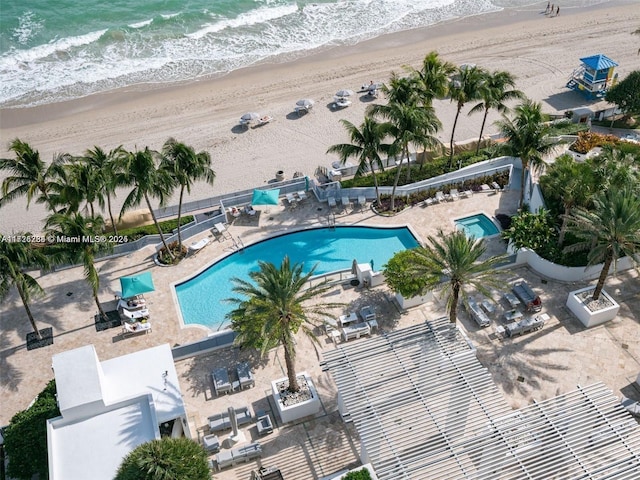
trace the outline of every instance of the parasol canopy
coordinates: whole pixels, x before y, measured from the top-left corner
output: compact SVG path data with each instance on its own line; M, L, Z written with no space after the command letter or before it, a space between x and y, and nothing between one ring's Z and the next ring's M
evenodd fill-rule
M278 205L279 199L280 189L262 190L257 189L253 191L253 195L251 203L253 205Z
M130 298L145 293L151 292L155 290L151 274L150 272L145 272L138 275L120 278L122 298Z

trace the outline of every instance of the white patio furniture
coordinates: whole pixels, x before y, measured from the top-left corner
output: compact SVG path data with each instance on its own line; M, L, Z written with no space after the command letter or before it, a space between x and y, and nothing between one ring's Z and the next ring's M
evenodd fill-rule
M303 189L302 191L298 191L296 194L298 198L299 201L303 201L307 199L308 197L305 191Z
M335 197L330 196L326 199L328 200L328 204L330 208L336 208L337 206L336 200Z
M131 322L127 321L123 322L123 334L130 334L149 333L152 329L151 322L142 320L144 321Z
M374 309L370 306L365 306L360 309L360 315L365 322L369 321L376 320L376 314Z
M228 372L226 368L218 368L211 373L212 379L216 396L218 396L222 393L228 393L232 391L232 385L229 379Z
M218 436L214 434L204 435L203 442L203 446L207 452L216 453L220 450L220 444Z
M352 323L356 323L359 322L359 317L358 317L356 312L351 312L347 315L343 315L339 317L338 321L338 325L343 327L348 325Z
M457 189L451 189L449 193L451 201L455 201L459 199L459 193Z
M348 197L349 196L342 196L341 198L341 202L345 210L350 206L350 201Z
M343 335L343 340L346 341L359 338L362 336L371 334L371 327L366 323L359 323L350 325L343 327L342 331Z
M226 227L223 223L219 222L214 225L214 229L213 230L214 234L218 235L218 238L222 238L224 240L230 238L231 238L231 236Z
M367 202L366 201L366 197L362 195L358 196L358 204L360 208L364 208L365 207Z
M503 294L503 297L507 302L511 308L512 309L514 309L518 307L521 303L519 299L512 293L511 292L507 292Z
M238 376L239 384L242 389L250 387L255 386L255 380L252 372L248 363L244 362L237 365L236 370Z
M438 203L445 201L445 196L443 192L441 191L437 191L435 197L435 201Z
M204 238L197 242L192 243L188 248L188 253L192 255L194 255L200 251L204 248L210 243L210 239L207 237L208 238Z
M273 424L269 415L269 414L263 411L259 411L261 412L257 412L257 427L258 435L261 436L267 435L273 433Z
M522 318L523 316L522 312L518 310L512 310L504 313L504 317L506 321L511 322L513 322Z

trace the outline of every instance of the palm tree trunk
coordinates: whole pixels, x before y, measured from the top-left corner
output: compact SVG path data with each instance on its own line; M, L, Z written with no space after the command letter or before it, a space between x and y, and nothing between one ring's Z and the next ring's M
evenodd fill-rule
M408 146L407 146L404 152L403 158L407 158L407 171L406 182L407 184L410 183L411 173L411 166L409 160L409 155Z
M593 294L592 300L597 301L603 288L607 275L608 277L609 270L613 261L613 253L611 252L606 255L603 267L600 274L596 287Z
M157 230L161 238L161 240L166 251L169 255L172 260L175 260L175 257L169 248L166 242L162 231L152 208L147 193L144 196L153 220Z
M521 190L519 203L519 207L522 207L524 200L525 179L525 175L528 165L528 164L525 160L521 158L522 165L521 178Z
M478 155L482 139L482 135L484 130L485 125L488 114L489 109L485 107L485 111L480 131L479 136L478 142L476 150L476 155Z
M369 168L370 168L374 183L374 185L376 193L376 198L378 206L380 205L380 198L378 182L373 163L369 160Z
M299 391L299 386L297 381L297 377L295 367L295 362L291 353L287 345L286 341L283 341L284 353L285 362L287 370L287 374L289 382L289 386L288 390L291 392L295 392Z
M107 193L107 201L108 211L115 236L117 236L118 235L117 228L112 212L110 196L111 195Z
M450 140L450 151L449 168L453 167L452 166L453 159L454 153L454 136L458 119L462 106L463 105L458 104L457 112L455 117Z
M178 242L179 252L183 251L182 250L181 226L181 212L183 199L183 195L185 186L183 184L181 187L179 199L178 214L177 218L178 224Z
M452 295L451 306L449 314L450 324L455 325L457 321L457 308L459 296L459 291L460 287L456 285L452 289Z
M391 211L395 211L395 194L397 186L399 182L400 175L403 164L402 162L395 168L397 168L396 177L395 175L391 196Z
M27 301L25 293L19 282L19 279L13 278L15 284L20 296L25 309L33 330L36 334L38 340L43 340L40 332L36 325L35 320L33 316Z
M100 302L98 297L98 293L97 289L93 288L93 294L94 300L98 308L100 317L105 321L109 320Z
M571 207L567 205L565 205L565 210L560 230L559 234L558 245L560 247L562 247L565 238L566 230L568 223L568 215L569 217L571 211Z

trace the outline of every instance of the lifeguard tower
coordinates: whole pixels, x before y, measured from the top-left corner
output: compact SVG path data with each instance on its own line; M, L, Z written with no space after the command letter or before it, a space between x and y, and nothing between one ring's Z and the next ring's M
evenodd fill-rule
M598 54L592 56L581 58L582 65L573 72L567 84L567 87L580 92L591 100L603 97L607 89L614 85L617 79L617 75L614 68L618 66L617 63L603 54Z

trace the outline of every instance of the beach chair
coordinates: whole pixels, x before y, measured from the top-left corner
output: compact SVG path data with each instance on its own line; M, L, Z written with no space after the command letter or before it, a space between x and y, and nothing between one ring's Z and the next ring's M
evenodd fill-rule
M298 201L301 202L305 200L307 200L308 197L305 191L303 189L302 191L298 191L296 194L298 198Z
M237 375L238 375L239 384L242 389L251 387L255 386L255 382L253 374L250 369L249 364L245 362L246 363L241 363L236 366Z
M438 191L437 193L436 191L435 199L436 203L440 203L444 201L445 201L445 196L443 192L442 191Z
M366 197L362 195L360 196L358 196L358 204L361 209L363 209L366 205Z
M215 224L213 229L213 233L217 235L219 239L225 240L231 238L231 235L224 224L220 222L219 222Z
M289 207L292 209L296 208L298 205L298 200L294 194L292 193L287 193L286 196L286 198L288 202Z
M337 207L337 205L335 197L329 196L327 199L329 207L332 208L332 209Z
M455 201L459 199L459 193L457 189L451 189L449 193L451 201Z
M192 243L188 248L188 254L190 255L194 255L196 254L204 248L210 243L210 239L207 237L208 238L204 238L197 242Z
M345 210L350 206L350 201L348 197L349 196L342 196L341 201L342 204Z
M257 127L265 125L269 123L273 120L273 117L268 115L262 117L257 121L255 126Z
M230 383L228 372L226 368L219 368L214 370L211 375L213 383L216 396L218 396L222 393L228 393L233 390L231 382Z
M253 207L252 205L248 205L244 207L244 211L247 215L251 216L255 216L256 215L256 211Z

